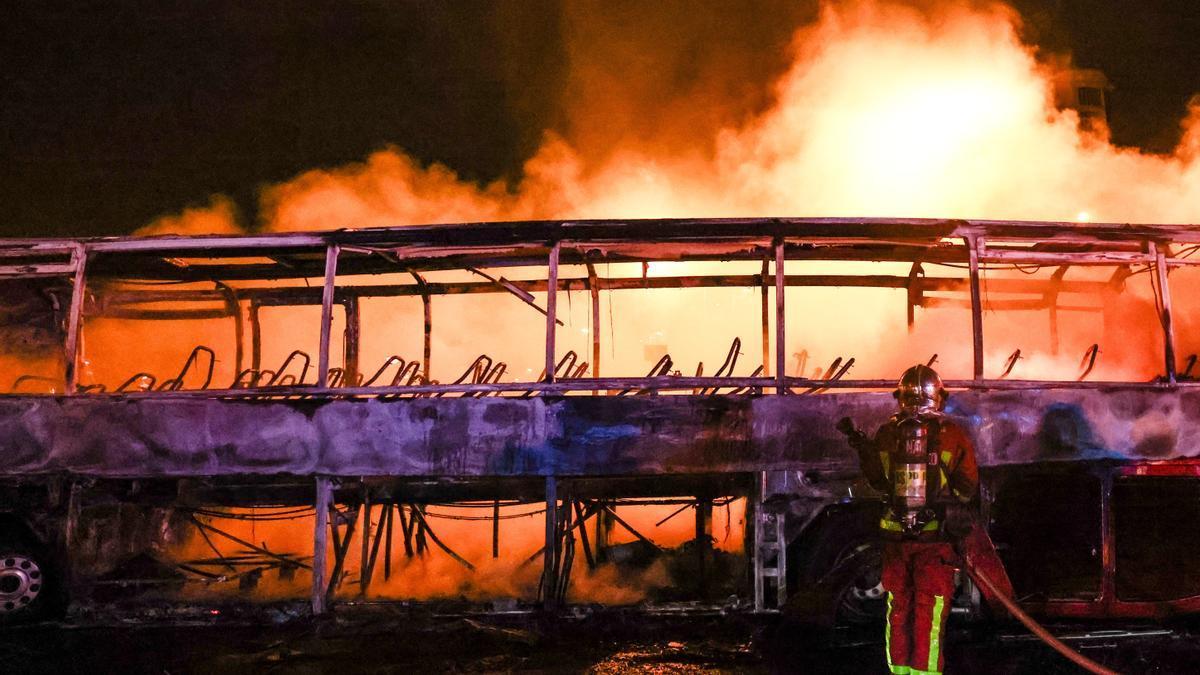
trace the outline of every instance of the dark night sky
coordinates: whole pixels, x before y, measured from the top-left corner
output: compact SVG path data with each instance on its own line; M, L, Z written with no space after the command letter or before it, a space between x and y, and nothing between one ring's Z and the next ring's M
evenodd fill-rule
M563 34L563 8L557 3L520 0L489 2L316 2L312 0L211 1L178 3L119 2L52 6L42 2L9 3L0 35L0 236L59 236L127 233L163 214L206 202L214 192L231 195L251 222L259 186L285 180L308 168L345 165L390 142L425 161L440 161L474 181L513 176L540 141L542 130L562 128L568 60ZM1169 150L1178 138L1178 124L1190 95L1200 92L1200 2L1173 0L1118 3L1099 0L1015 0L1027 23L1028 38L1052 51L1071 51L1079 64L1104 69L1116 87L1110 98L1114 141L1155 151ZM775 42L809 11L783 11ZM717 22L704 37L706 49L722 49L722 26ZM780 13L781 2L749 3L750 11ZM638 5L625 2L616 10L637 19ZM672 11L694 13L695 4L676 3Z

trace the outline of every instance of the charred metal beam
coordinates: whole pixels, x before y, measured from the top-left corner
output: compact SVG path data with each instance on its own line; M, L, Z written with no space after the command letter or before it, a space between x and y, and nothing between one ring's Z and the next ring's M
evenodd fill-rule
M690 288L761 287L763 279L758 275L685 275L639 278L607 277L558 279L559 292L581 290L612 291ZM969 280L964 278L922 276L914 280L904 276L882 275L785 275L784 284L790 287L848 287L902 289L911 288L917 292L969 292ZM404 297L434 295L490 294L505 292L488 282L426 282L419 284L342 286L335 289L335 303L342 304L364 297ZM221 302L220 294L212 291L166 291L162 290L126 291L107 293L106 302L111 306L166 302ZM293 287L241 289L240 296L264 306L316 305L322 301L322 288ZM1043 294L1053 287L1051 280L998 278L986 281L990 293ZM1080 280L1060 283L1060 293L1103 293L1109 282ZM526 293L546 292L548 284L541 280L517 280L508 283Z
M426 516L419 508L412 511L413 516L418 520L424 531L432 542L453 559L471 571L475 570L475 566L457 553L439 538L433 528L429 526Z
M589 262L586 266L587 272L587 287L589 292L590 302L592 361L593 365L592 369L593 377L598 379L601 375L601 364L600 321L599 278L596 272L594 264ZM600 391L596 391L593 395L599 395Z
M1051 306L1043 295L1043 297L1023 299L987 299L986 306L989 311L1032 311L1047 309ZM970 309L972 305L969 299L951 298L927 295L922 297L917 306L928 308L955 308ZM1102 305L1061 305L1057 306L1058 311L1099 312L1105 310Z
M558 555L557 557L558 513L557 479L551 474L545 477L545 541L543 546L544 560L540 588L544 610L553 610L556 606L556 595L553 590L557 588Z
M1069 264L1078 265L1108 265L1152 262L1153 258L1142 252L1118 251L1104 250L1072 252L1045 252L1021 248L1003 248L992 246L981 246L978 252L979 260L983 262L1044 264L1049 265Z
M412 535L413 535L414 524L412 520L404 514L407 506L403 504L397 504L396 509L400 517L401 523L401 532L402 532L406 558L412 558L414 555Z
M544 316L548 316L548 311L537 305L534 298L530 292L522 288L513 282L503 277L496 278L474 267L467 267L467 271L487 279L501 291L509 293ZM546 288L557 287L558 283L546 282ZM565 325L562 321L555 319L558 325Z
M491 223L330 232L319 235L304 234L213 237L77 240L89 252L106 254L96 271L121 276L141 264L149 275L164 278L278 278L320 275L313 254L330 244L375 247L392 252L394 261L380 256L367 256L351 261L347 273L372 273L395 268L396 261L417 267L459 268L482 261L491 266L525 264L546 254L545 241L561 241L585 250L593 260L618 260L630 250L644 257L646 238L658 242L654 259L759 259L768 241L781 237L814 251L838 245L849 249L875 244L912 249L898 259L910 259L919 251L925 260L935 262L947 237L984 236L1000 245L999 255L1032 255L1040 260L1067 261L1054 256L1110 252L1119 258L1133 241L1172 241L1182 244L1200 241L1200 235L1186 225L1148 225L913 219L772 219L676 219L672 220ZM280 264L193 265L176 271L156 269L152 260L167 257L192 258L199 256L222 258L289 257L289 263L306 269L298 272ZM1016 242L1022 250L1003 251L1007 239ZM21 252L26 242L13 242L7 250ZM63 247L65 242L42 242L33 245ZM571 263L582 255L572 254L563 260ZM799 250L791 259L802 259L807 255ZM1030 249L1028 242L1050 242ZM873 259L887 259L872 250ZM837 256L849 259L846 251Z
M423 277L416 272L409 272L416 282L422 300L423 314L423 356L422 365L424 378L427 382L432 379L431 366L432 315L431 296L429 285Z
M779 239L774 242L775 278L776 351L775 357L776 379L776 394L782 395L788 392L784 381L786 377L785 302L786 271L785 266L785 245L783 239Z
M361 338L361 318L360 303L358 297L349 297L342 303L346 320L343 351L344 359L344 381L349 384L355 385L361 382L359 363L359 357Z
M920 262L914 262L911 266L906 285L907 296L906 303L906 320L909 333L913 332L915 324L915 307L921 303L922 297L922 289L917 285L924 273Z
M1158 309L1164 340L1164 364L1167 381L1174 384L1176 380L1176 364L1174 330L1172 319L1172 310L1170 290L1166 265L1163 252L1155 242L1149 242L1150 253L1154 258L1154 272L1157 283L1156 293L1158 301Z
M362 518L362 526L360 560L360 576L359 593L360 597L365 597L369 586L371 570L370 559L372 505L370 499L370 491L364 485L362 489L362 502L361 506Z
M561 534L556 538L556 543L559 547L559 568L556 575L558 582L555 592L558 606L564 605L572 571L575 552L574 530L579 524L573 522L573 515L571 507L572 499L568 492L561 501L562 517L560 521Z
M334 296L338 263L339 251L337 244L331 244L326 248L324 283L322 298L322 308L320 332L320 344L318 358L318 386L323 387L327 386L329 374L330 360L330 335L332 327Z
M262 346L262 337L260 317L260 304L256 299L251 299L249 303L248 314L251 336L251 363L250 367L253 371L257 371L261 369Z
M763 259L759 283L761 290L761 323L762 359L761 373L765 377L770 377L770 338L769 319L770 315L769 300L770 279L769 260Z
M984 355L983 336L982 303L980 287L980 271L979 242L974 235L966 237L965 241L969 251L969 266L972 324L973 352L973 379L977 381L982 380L984 376Z
M1186 225L1118 224L976 220L953 220L893 218L730 218L722 219L698 219L537 221L424 226L329 232L317 235L302 233L277 235L131 238L81 240L96 252L155 252L161 255L206 253L214 249L233 249L244 255L289 255L308 252L329 242L361 246L444 247L448 244L505 247L551 240L629 240L653 234L665 240L689 241L706 238L744 238L749 236L803 238L945 238L977 231L990 237L1065 243L1104 243L1135 238L1172 238L1190 242L1200 240L1200 236ZM48 245L57 243L41 240L14 241L11 246Z
M362 510L362 504L354 506L353 515L348 517L334 508L334 516L331 521L334 541L334 565L325 592L328 602L332 602L336 589L341 586L344 574L346 560ZM346 526L344 537L338 535L339 520L345 521Z
M224 538L246 547L250 550L289 566L301 568L310 569L311 566L286 556L278 554L240 538L208 523L204 523L193 515L189 518L196 527L210 531Z
M695 512L695 538L699 588L702 599L708 597L708 569L712 545L712 515L713 503L711 497L703 495L697 497Z
M88 257L84 246L78 245L72 248L71 260L74 266L72 293L67 322L67 333L64 346L65 388L67 394L77 393L78 385L79 335L81 330Z
M420 504L412 504L410 507L410 526L412 531L415 544L415 548L417 556L423 556L427 549L427 536L428 525L423 516L426 505Z
M586 521L593 512L589 511L586 515L582 501L573 501L580 537L580 542L585 554L585 560L589 569L594 569L596 565L596 561L591 549L586 523Z
M499 556L499 533L500 511L500 500L496 499L493 504L492 525L492 558L496 560Z
M365 598L374 573L380 548L386 530L388 537L387 544L390 548L390 527L386 526L393 506L389 502L385 502L380 505L380 521L375 530L374 540L365 567L365 571L360 573L361 581L361 593ZM390 574L390 560L385 552L385 580Z
M394 513L399 508L397 504L389 502L387 506L385 526L386 532L386 544L384 550L384 577L385 581L390 579L391 571L391 559L393 544L393 523Z
M1063 279L1070 267L1065 265L1059 267L1051 276L1051 287L1044 296L1048 309L1048 317L1051 351L1051 355L1058 355L1060 347L1058 313L1058 297L1062 290Z
M557 292L547 292L547 298L545 340L545 382L553 383L555 379L556 351L557 303ZM548 274L547 289L558 289L559 260L560 246L556 243L551 250L548 260Z
M599 508L606 512L616 523L621 525L624 529L641 541L652 547L657 551L662 552L661 548L651 540L642 534L617 515L614 509L608 504L600 503Z
M312 386L265 387L175 391L171 392L99 392L88 394L87 399L137 399L150 398L167 400L179 398L245 400L273 400L284 401L302 399L384 398L405 395L409 397L456 393L463 394L510 394L586 392L595 390L642 391L685 391L703 387L744 388L757 389L779 385L779 378L747 377L722 378L658 375L647 377L576 379L550 383L540 382L521 382L442 384L367 387L323 388ZM1141 390L1164 388L1164 383L1116 381L1074 383L1060 380L946 380L947 387L983 391L1047 387L1052 389L1081 388ZM782 384L786 388L892 389L896 383L892 379L823 379L800 377L785 377ZM1198 388L1200 383L1177 382L1180 389ZM25 394L30 398L49 398L40 394Z

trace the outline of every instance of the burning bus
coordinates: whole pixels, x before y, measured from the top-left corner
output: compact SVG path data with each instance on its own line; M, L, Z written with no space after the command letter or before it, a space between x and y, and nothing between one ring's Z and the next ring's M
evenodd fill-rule
M0 614L6 622L52 616L73 607L280 601L304 602L315 613L366 600L421 600L503 611L591 604L776 612L805 595L837 622L873 621L883 614L874 531L882 507L834 424L843 416L881 421L890 413L895 376L913 362L936 364L952 393L947 411L975 437L982 473L982 512L1023 606L1047 616L1156 618L1200 610L1200 456L1200 393L1193 373L1200 348L1199 231L1181 226L943 220L939 219L757 219L479 223L296 234L9 241L0 246L0 378ZM965 580L958 604L975 611L980 597Z

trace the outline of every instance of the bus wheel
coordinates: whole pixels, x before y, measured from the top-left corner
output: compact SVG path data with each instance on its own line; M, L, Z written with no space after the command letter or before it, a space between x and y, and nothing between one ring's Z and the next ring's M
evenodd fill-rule
M51 603L49 590L50 580L47 573L44 559L31 548L22 546L0 545L0 622L6 623L27 621L43 617L47 612Z
M885 595L881 580L881 551L875 543L865 542L856 546L850 547L836 561L831 576L840 580L836 602L837 624L864 624L883 621L885 612Z

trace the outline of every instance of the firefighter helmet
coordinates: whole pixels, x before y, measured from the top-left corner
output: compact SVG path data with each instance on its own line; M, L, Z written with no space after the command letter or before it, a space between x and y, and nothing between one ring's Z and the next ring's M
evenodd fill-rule
M918 364L906 370L901 377L894 394L899 403L902 410L911 414L932 413L942 410L946 397L946 393L940 376L930 367L922 364Z

